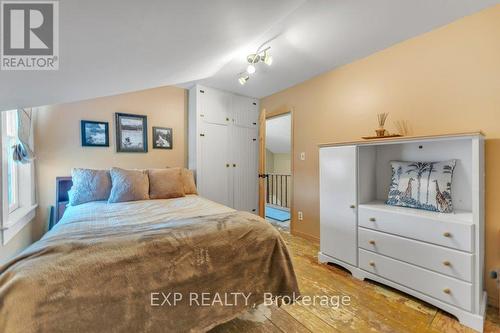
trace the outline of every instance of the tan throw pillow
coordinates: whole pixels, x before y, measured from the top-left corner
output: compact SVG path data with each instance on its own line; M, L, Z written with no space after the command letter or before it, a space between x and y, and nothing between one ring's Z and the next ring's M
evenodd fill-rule
M78 168L74 168L71 172L73 185L68 193L69 197L69 202L71 206L79 205L87 202L96 201L107 200L109 197L112 185L109 170L98 170Z
M149 181L147 172L142 170L128 170L117 168L112 168L110 172L112 183L112 187L108 202L113 203L130 201L145 200L149 199Z
M149 179L150 183L150 190L149 194L151 199L165 199L181 197L185 197L184 186L182 181L182 177L181 168L168 168L166 169L152 169L148 170Z
M184 186L184 191L186 195L191 194L198 194L197 191L196 185L194 179L193 171L185 168L183 168L182 171L182 179Z

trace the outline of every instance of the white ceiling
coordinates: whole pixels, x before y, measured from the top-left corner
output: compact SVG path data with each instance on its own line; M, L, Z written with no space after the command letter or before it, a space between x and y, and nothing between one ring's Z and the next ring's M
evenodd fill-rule
M290 114L284 114L286 115L274 117L266 120L266 148L273 153L291 153L291 118Z
M214 0L207 1L191 0L176 1L171 0L60 0L60 69L56 71L0 71L0 110L73 101L166 85L176 85L187 87L197 82L254 97L266 96L329 70L445 24L499 2L495 0L277 0L270 1ZM238 84L236 74L245 68L245 56L265 41L273 38L270 43L275 61L270 68L259 67L256 75L244 87Z
M303 0L257 0L251 1L233 0L59 0L60 63L58 71L0 71L0 110L26 106L35 106L80 100L167 85L172 85L213 76L231 60L238 49L262 35L276 22L283 19L300 4Z

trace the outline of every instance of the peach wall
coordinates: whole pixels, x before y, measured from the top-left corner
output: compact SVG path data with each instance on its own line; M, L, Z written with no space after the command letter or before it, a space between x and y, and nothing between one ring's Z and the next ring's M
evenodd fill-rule
M261 100L261 107L269 111L294 108L294 209L303 211L304 221L292 220L292 229L295 233L311 238L319 238L319 212L318 143L349 140L356 140L367 134L374 134L373 130L377 127L376 113L389 112L388 129L395 132L394 121L408 121L413 135L435 134L481 130L486 134L486 273L500 265L500 32L500 4L443 27L401 43L365 58L331 71ZM490 302L498 303L498 293L494 280L486 279ZM306 161L299 160L299 152L306 152Z
M0 263L12 256L34 241L38 240L46 231L49 205L55 205L55 177L69 175L72 167L103 168L114 166L126 168L162 168L168 166L187 166L187 90L174 87L162 87L153 89L72 103L35 108L36 173L37 179L38 208L36 220L27 225L23 230L0 251ZM114 112L120 112L146 115L148 124L148 153L116 153L114 117ZM80 130L80 122L82 120L109 121L110 148L81 147ZM169 127L173 128L173 150L152 149L152 126Z

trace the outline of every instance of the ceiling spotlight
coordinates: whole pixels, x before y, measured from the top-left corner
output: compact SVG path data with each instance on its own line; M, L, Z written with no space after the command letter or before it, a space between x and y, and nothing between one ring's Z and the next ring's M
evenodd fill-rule
M253 64L249 64L247 68L247 73L250 74L254 74L256 71L256 69L254 65Z
M269 52L270 46L263 48L264 44L258 48L256 52L248 55L246 59L249 64L248 65L245 71L238 74L239 77L238 80L241 85L244 85L249 80L250 76L256 72L256 64L262 62L269 66L273 63L273 59Z
M265 52L263 58L264 63L269 66L271 66L273 61L273 57L266 51Z
M241 75L238 80L241 85L245 85L246 83L249 79L249 75L245 74L243 75Z

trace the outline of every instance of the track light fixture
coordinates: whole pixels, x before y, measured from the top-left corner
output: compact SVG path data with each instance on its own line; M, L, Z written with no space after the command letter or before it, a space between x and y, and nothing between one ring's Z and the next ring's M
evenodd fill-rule
M249 74L253 74L256 72L256 68L255 67L252 63L248 65L247 69L247 73Z
M249 79L250 78L248 74L244 73L240 73L239 79L238 80L241 85L245 85L246 83Z
M266 65L270 66L272 65L273 59L271 55L270 55L268 51L265 51L263 59L263 61Z
M273 58L269 52L270 46L264 49L262 49L262 45L256 52L247 56L247 61L249 64L246 69L246 71L239 74L238 82L243 85L250 79L250 75L256 73L256 64L262 62L268 66L271 66L273 62Z

